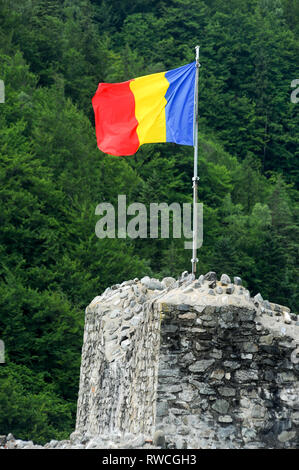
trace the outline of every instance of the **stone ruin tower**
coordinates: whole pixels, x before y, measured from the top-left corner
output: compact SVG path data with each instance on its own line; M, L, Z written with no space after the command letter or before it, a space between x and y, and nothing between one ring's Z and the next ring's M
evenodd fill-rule
M115 431L142 434L151 438L156 430L163 431L168 448L299 448L299 324L297 316L286 307L264 301L259 293L253 299L243 286L240 278L234 278L233 284L227 275L222 275L218 282L214 271L198 278L185 272L178 281L166 277L162 282L146 277L125 282L113 286L94 299L86 309L76 426L78 435L104 435Z

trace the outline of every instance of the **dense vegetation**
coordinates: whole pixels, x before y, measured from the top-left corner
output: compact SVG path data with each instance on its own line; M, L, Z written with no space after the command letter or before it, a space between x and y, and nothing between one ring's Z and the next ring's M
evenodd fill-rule
M298 208L298 106L291 102L291 81L296 78L296 60L298 56L299 4L296 0L52 0L0 0L0 77L6 85L6 103L0 105L0 334L6 345L6 364L0 367L0 434L12 432L18 437L43 443L49 439L66 437L74 429L85 306L107 286L133 277L176 275L190 267L191 252L184 249L180 239L98 239L95 235L95 206L104 200L116 204L118 194L126 194L128 202L192 202L193 148L169 144L145 145L132 157L113 157L102 154L96 146L91 99L100 81L121 81L138 76L174 68L194 60L194 46L200 43L200 123L199 200L204 203L204 243L199 253L201 274L211 269L242 277L251 291L296 310L297 294Z

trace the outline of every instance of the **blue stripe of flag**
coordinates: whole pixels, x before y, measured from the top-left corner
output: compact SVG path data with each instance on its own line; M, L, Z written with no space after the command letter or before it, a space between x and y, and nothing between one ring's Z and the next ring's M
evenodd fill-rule
M167 103L165 107L166 123L166 141L184 145L194 146L193 134L194 112L194 93L195 85L196 63L194 62L186 65L169 71L164 74L169 83L169 86L165 95Z

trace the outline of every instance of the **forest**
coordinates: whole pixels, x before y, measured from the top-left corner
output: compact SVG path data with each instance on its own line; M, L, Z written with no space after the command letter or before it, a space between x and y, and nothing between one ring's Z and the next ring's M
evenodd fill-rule
M203 203L203 244L198 252L199 274L211 271L240 277L252 294L260 293L264 298L290 307L292 312L298 313L298 104L291 100L292 81L298 78L299 0L44 0L0 0L0 78L5 84L5 103L0 103L0 336L5 345L5 363L0 365L0 434L13 433L16 437L44 444L51 439L65 439L74 430L84 324L84 308L108 286L145 275L156 277L177 276L183 271L191 269L191 251L184 249L183 239L96 238L96 205L106 201L116 206L118 195L126 195L128 205L133 202L192 203L193 148L169 143L143 145L134 156L115 157L104 154L97 148L91 100L100 82L121 82L136 77L172 69L194 61L196 44L200 44L199 99L199 202Z

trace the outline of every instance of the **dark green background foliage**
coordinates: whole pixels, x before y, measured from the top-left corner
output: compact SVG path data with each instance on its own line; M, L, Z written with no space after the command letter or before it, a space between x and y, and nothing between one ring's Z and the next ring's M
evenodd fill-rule
M138 76L171 69L194 60L194 46L200 43L199 144L199 200L204 203L204 243L199 253L201 273L213 270L241 276L253 294L260 291L263 297L290 306L294 312L297 304L298 204L298 106L290 102L291 81L297 78L299 15L298 0L71 0L0 0L0 77L6 85L6 102L0 106L0 336L6 347L6 364L0 368L0 434L13 432L17 437L43 443L53 438L64 439L74 430L85 306L109 285L145 275L157 276L176 275L190 267L191 254L179 239L98 239L95 234L95 206L105 201L116 205L118 194L126 194L128 202L192 202L193 148L169 144L145 145L134 156L120 158L103 155L96 146L91 99L100 81L121 81Z

